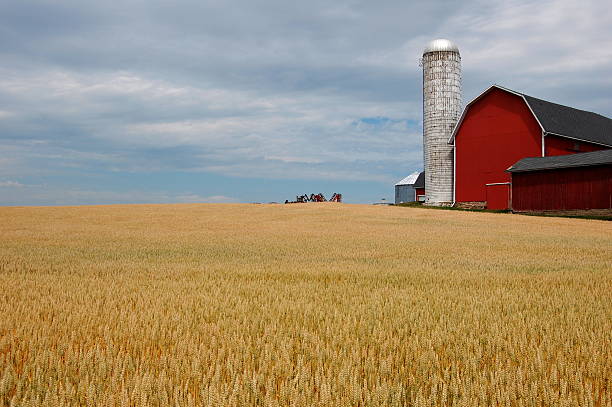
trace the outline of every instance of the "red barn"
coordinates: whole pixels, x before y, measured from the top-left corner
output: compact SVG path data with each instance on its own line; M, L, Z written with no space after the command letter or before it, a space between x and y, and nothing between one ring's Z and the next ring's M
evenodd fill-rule
M516 211L531 211L593 209L612 209L612 149L560 156L526 158L519 161L507 170L511 175L512 181L512 209Z
M612 119L590 112L580 110L542 100L495 85L493 85L467 105L450 138L449 143L454 145L454 200L457 204L480 206L492 209L506 209L510 207L511 187L511 175L506 170L516 162L527 157L540 157L572 154L612 148Z

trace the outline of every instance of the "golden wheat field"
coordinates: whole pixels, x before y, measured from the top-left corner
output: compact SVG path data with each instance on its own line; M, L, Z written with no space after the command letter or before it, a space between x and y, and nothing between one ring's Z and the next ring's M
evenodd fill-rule
M328 204L262 205L137 205L88 207L0 208L0 406L612 406L612 222L377 206Z

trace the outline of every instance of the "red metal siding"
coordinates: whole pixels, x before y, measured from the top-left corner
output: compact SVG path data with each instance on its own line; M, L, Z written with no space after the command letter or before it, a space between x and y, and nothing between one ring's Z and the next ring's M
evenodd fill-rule
M522 98L498 89L493 89L469 107L455 139L456 156L455 201L460 202L486 201L486 183L510 182L510 175L504 171L521 158L541 156L541 129Z
M418 202L418 197L421 196L425 195L425 189L423 188L415 188L415 198Z
M486 185L486 208L494 210L504 210L509 209L510 205L510 184L495 184L491 185Z
M562 137L552 136L545 136L545 155L548 156L567 155L582 152L589 152L610 148L608 147L592 144L585 142Z
M519 211L556 210L591 209L605 209L612 208L612 166L585 167L518 173L512 174L512 210Z

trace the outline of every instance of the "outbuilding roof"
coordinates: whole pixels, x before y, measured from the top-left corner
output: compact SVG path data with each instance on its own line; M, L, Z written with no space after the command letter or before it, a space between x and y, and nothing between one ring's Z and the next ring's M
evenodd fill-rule
M599 114L570 107L550 102L527 95L497 85L493 85L465 106L461 117L457 123L448 142L453 143L457 132L470 106L493 89L498 89L519 96L524 100L545 134L555 135L602 145L612 147L612 119Z
M395 186L408 185L413 185L417 179L419 175L419 172L415 172L400 180L397 184L396 182Z
M425 188L425 173L424 171L420 173L419 173L418 177L415 182L414 187L415 188Z
M521 159L505 171L512 172L523 172L541 170L561 169L562 168L580 167L612 164L612 149L606 149L597 151L558 156L538 157L533 157Z

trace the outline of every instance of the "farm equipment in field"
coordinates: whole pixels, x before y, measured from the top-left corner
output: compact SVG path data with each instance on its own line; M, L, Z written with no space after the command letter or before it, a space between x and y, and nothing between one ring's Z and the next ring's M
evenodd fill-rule
M318 202L335 202L342 203L342 194L334 193L329 201L325 197L322 193L318 194L310 194L310 196L306 194L297 196L295 201L290 201L286 200L285 203L297 203Z

